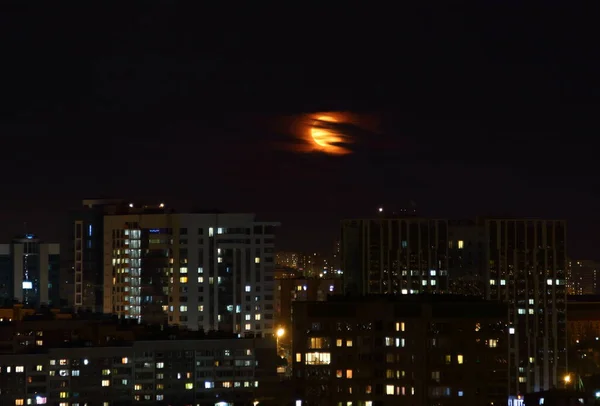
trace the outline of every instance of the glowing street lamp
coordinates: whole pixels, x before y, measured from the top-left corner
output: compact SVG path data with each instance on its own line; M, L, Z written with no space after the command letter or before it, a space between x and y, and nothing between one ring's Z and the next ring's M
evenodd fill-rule
M563 378L565 385L565 389L568 386L571 381L571 376L570 374L566 374Z
M285 329L283 328L279 328L276 332L277 337L280 338L284 336L285 334Z

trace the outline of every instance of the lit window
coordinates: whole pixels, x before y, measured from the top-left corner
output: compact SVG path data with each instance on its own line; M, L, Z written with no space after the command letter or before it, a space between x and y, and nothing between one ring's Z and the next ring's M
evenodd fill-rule
M214 382L206 381L205 381L204 385L205 389L209 389L214 388Z
M329 353L325 353L316 352L312 353L306 353L305 356L305 364L308 365L329 365L331 362L331 354Z
M349 370L346 370L346 378L348 379L352 379L353 375L353 371L351 369L347 369Z
M386 395L394 395L395 391L394 389L395 389L394 385L386 385Z
M185 388L186 390L190 390L194 388L194 387L193 383L189 383L189 382L185 384Z
M204 307L203 305L199 305L198 307L198 311L201 312L203 312L204 308Z
M496 348L498 343L498 340L494 339L490 339L488 343L488 346L491 348Z
M353 340L351 339L347 339L346 342L346 346L348 347L352 347L353 345Z
M505 279L501 279L500 281L500 285L502 286L506 285L506 281Z
M509 334L515 334L515 328L511 327L509 329Z
M529 314L534 314L534 309L530 308L531 309L528 309Z
M128 359L127 357L123 357L121 362L123 363L121 364L126 364L128 363Z
M39 371L43 371L43 365L37 365L36 367L36 371L41 372Z
M553 284L553 280L551 279L547 279L547 285L549 285L549 286Z
M138 391L142 390L142 385L140 384L135 384L134 386L134 390Z
M494 279L490 279L489 283L493 286L494 285L496 285L496 281Z
M526 377L522 377L524 376L520 377L519 378L519 383L525 383L526 381Z
M251 324L247 323L249 324L245 324L244 328L246 331L250 331L251 329Z
M24 371L24 367L22 366L16 366L15 368L15 372L18 373L23 373Z
M251 286L247 285L245 287L245 292L251 292Z
M60 392L59 397L63 399L68 397L68 392Z
M102 380L102 383L101 383L103 387L107 387L110 386L110 380Z
M179 279L180 283L184 284L188 282L188 277L186 276L181 276Z
M255 320L259 321L260 319L261 321L261 314L255 314Z
M20 406L24 405L24 400L22 399L16 399L15 401L15 405Z
M338 347L342 347L343 343L343 340L339 338L337 339L336 340L336 346Z
M164 362L157 362L156 364L156 368L159 369L165 368L164 367Z
M43 346L43 341L41 340L36 340L36 345L39 346Z
M336 378L342 378L343 376L343 371L341 370L336 370Z
M532 305L534 304L534 299L529 299L529 304Z
M458 240L458 249L463 249L464 247L464 241L462 240Z
M436 276L436 270L430 270L430 276Z
M199 276L198 279L198 283L203 283L204 281L203 276Z
M296 362L301 362L302 360L302 354L300 353L296 353Z
M102 371L102 375L107 376L105 375L110 375L110 369L105 369L103 370Z
M180 274L187 274L188 272L188 268L186 267L181 267L180 270Z
M450 364L451 362L451 355L446 355L445 358L445 362L446 364Z
M181 305L180 308L180 312L187 312L188 308L187 310L187 305Z
M59 363L61 365L68 365L68 360L66 359L61 359Z
M518 314L522 315L525 314L526 314L526 310L522 308L519 308L518 310Z
M464 359L463 355L459 355L461 354L457 355L457 362L458 364L462 364L464 363Z
M404 332L405 330L405 323L403 322L396 322L396 331L400 331Z
M461 390L458 391L458 396L461 397L465 396L464 395L464 392Z
M256 264L260 263L260 257L255 257L255 262Z

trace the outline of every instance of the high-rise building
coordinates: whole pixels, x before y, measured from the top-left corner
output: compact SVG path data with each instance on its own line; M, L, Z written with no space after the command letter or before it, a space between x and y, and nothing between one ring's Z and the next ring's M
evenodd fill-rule
M70 214L70 227L69 266L73 269L68 282L72 285L69 293L72 298L71 303L76 310L89 310L102 313L103 306L104 270L103 271L104 249L103 236L104 216L109 214L128 213L130 208L128 202L118 199L88 199L83 201L83 208Z
M574 295L593 295L598 294L598 278L600 275L600 262L591 260L570 260L567 272L567 285L568 293Z
M367 219L354 219L342 221L341 240L341 264L346 292L360 294L411 294L427 292L446 292L448 288L448 221L441 219L430 219L407 216L398 216L390 217L381 215L380 217Z
M485 297L486 286L484 282L484 256L485 252L484 241L484 230L474 220L451 220L449 223L449 239L448 243L450 291L454 294L469 295Z
M121 215L104 215L104 313L116 313L119 317L140 319L150 322L167 322L193 329L232 331L237 333L272 334L274 319L274 234L277 223L256 222L254 214L180 213L141 213Z
M27 234L13 240L11 244L0 244L0 300L6 303L19 302L26 306L36 307L43 305L58 307L61 305L60 298L60 244L45 243L32 234Z
M510 395L514 396L534 391L546 390L560 385L567 370L566 297L566 271L567 267L566 234L566 223L560 220L518 219L488 219L481 220L485 231L486 250L485 269L487 284L487 298L504 302L509 305L508 318L510 338L508 363Z

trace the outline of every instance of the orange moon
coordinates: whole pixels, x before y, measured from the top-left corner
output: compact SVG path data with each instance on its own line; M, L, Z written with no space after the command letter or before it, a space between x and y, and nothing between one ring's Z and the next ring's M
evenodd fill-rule
M338 122L335 118L331 116L319 116L316 118L317 122L310 128L310 133L313 140L318 146L326 149L329 148L334 148L336 147L335 143L338 143L343 141L342 137L330 130L326 128L322 128L318 126L318 122Z

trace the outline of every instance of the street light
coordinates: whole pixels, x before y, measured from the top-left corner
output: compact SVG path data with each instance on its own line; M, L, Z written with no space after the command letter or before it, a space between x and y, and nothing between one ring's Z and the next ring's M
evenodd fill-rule
M283 328L279 328L276 332L277 338L280 338L284 336L285 334L285 329Z
M565 388L567 388L568 384L571 382L571 378L570 374L566 374L563 378L565 384Z

